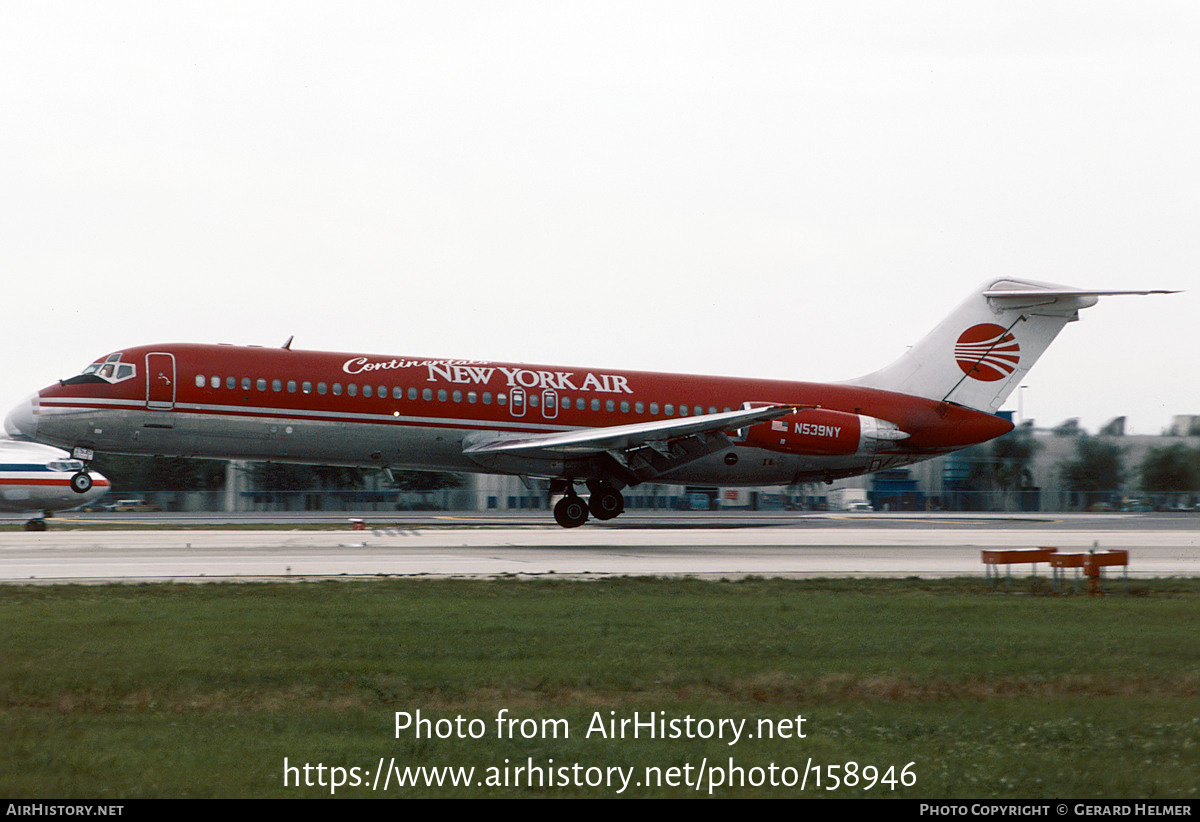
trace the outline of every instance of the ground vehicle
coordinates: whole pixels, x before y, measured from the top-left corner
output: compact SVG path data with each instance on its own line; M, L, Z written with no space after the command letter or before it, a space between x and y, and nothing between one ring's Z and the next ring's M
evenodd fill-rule
M152 503L148 503L142 499L122 499L105 506L107 510L115 512L150 512L161 511L161 507Z

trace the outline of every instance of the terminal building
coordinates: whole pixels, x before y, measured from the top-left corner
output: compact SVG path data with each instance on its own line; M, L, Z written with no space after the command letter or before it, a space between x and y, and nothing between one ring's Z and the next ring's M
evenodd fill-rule
M1200 460L1200 415L1181 415L1160 435L1126 435L1124 418L1117 417L1093 435L1083 430L1074 419L1048 429L1026 423L998 440L905 468L882 471L829 484L813 483L784 487L734 488L680 486L650 483L625 489L626 510L888 511L1012 511L1147 510L1152 507L1191 507L1200 499L1190 488L1154 501L1141 487L1141 464L1151 450L1180 445L1193 450ZM260 473L244 462L229 462L220 490L184 491L121 489L116 494L141 497L170 511L356 511L371 512L429 510L496 512L550 510L550 501L546 482L501 475L461 474L400 491L382 471L363 471L361 481L350 487L313 487L295 491L265 486ZM1077 460L1081 442L1100 443L1118 455L1120 479L1116 486L1083 493L1072 487L1067 466Z

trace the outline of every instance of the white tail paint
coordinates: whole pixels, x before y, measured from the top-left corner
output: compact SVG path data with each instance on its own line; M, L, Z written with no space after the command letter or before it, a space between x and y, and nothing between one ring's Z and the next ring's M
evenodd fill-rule
M1168 291L1138 291L1088 290L1034 281L1003 279L986 282L951 313L943 322L893 363L880 370L854 380L852 384L940 400L995 413L1066 324L1078 319L1078 310L1095 305L1100 296L1132 294L1173 293Z

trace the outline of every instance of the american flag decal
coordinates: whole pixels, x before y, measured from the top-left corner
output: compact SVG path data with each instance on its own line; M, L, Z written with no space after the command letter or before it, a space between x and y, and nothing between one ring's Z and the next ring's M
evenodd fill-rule
M968 328L959 338L955 346L955 359L962 371L971 378L988 382L1004 379L1013 373L1019 363L1020 348L1014 336L1002 326L985 323Z
M787 432L787 426L786 422L779 420L774 420L771 424L772 430L776 431Z

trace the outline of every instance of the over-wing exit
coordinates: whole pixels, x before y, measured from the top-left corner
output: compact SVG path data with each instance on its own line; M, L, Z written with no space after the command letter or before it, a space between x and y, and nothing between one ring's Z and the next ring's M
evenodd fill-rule
M510 474L550 480L556 522L567 528L618 516L625 508L621 489L647 482L716 485L778 485L836 479L909 464L993 439L1012 430L1012 423L994 414L1062 328L1104 295L1170 292L1088 290L1006 278L986 283L892 365L844 383L818 383L515 364L484 361L304 351L227 345L169 344L131 347L105 355L75 376L45 388L9 413L4 425L10 436L62 446L85 464L70 480L76 493L86 493L94 483L86 463L99 452L298 462L365 467Z

